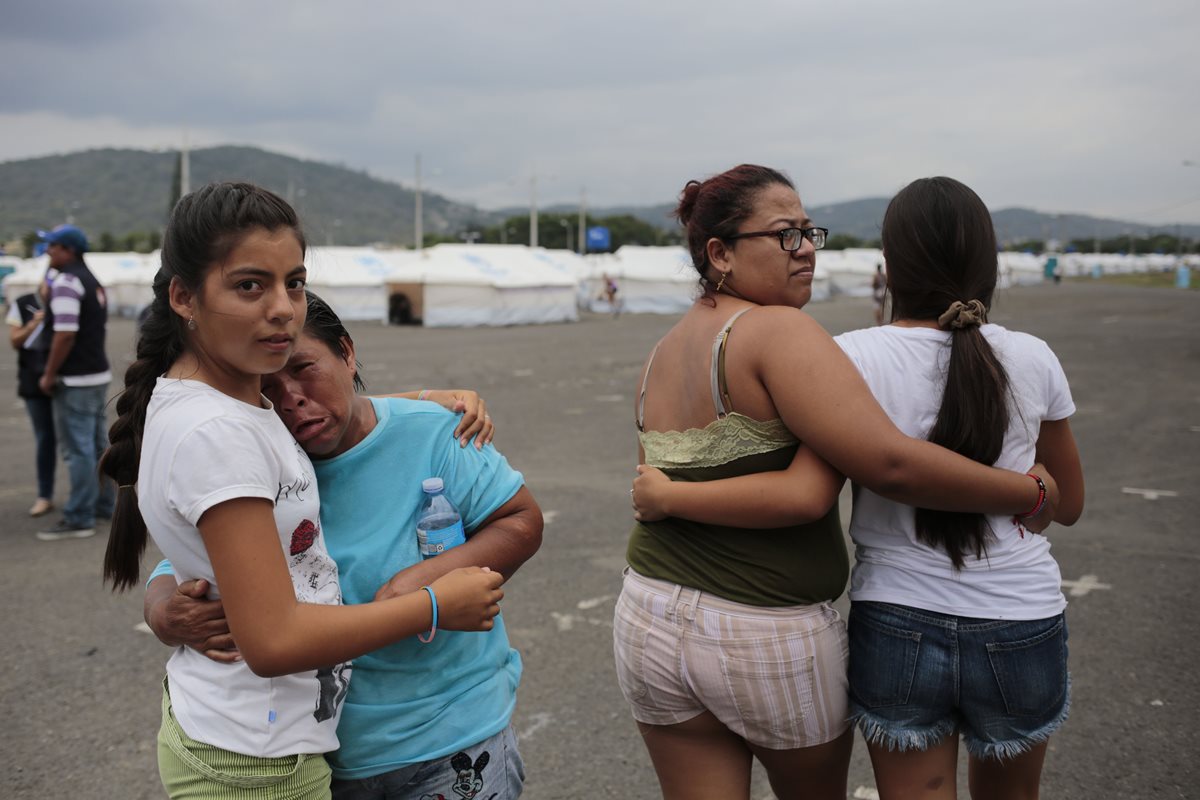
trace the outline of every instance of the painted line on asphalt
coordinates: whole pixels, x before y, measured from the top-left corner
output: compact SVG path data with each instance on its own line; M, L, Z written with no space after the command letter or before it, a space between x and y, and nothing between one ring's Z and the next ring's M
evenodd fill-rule
M1142 495L1145 500L1156 500L1162 497L1177 497L1178 493L1174 491L1155 489L1144 489L1128 487L1123 487L1122 492L1128 494Z
M543 511L543 518L544 524L549 524L553 522L556 518L559 512L555 510L549 510L547 511Z
M606 395L598 395L593 398L596 402L622 402L625 400L625 396L621 394L610 394Z
M531 715L530 723L516 735L519 740L526 740L541 729L546 727L552 722L553 718L551 714L544 712L539 712Z
M143 621L135 625L133 629L136 631L141 633L153 635L153 632L147 624Z
M1061 580L1062 586L1069 589L1069 595L1073 597L1085 596L1093 590L1107 590L1112 588L1111 584L1101 583L1096 575L1082 575L1078 580Z
M550 612L551 617L555 620L557 626L558 632L567 632L573 630L577 624L584 624L599 627L612 627L612 622L609 620L599 620L575 614L562 614L558 612Z
M577 608L580 610L589 610L596 607L609 600L615 599L615 595L607 594L598 597L582 600L577 603Z
M863 786L858 786L854 791L852 798L855 800L880 800L880 796L877 790L871 787Z

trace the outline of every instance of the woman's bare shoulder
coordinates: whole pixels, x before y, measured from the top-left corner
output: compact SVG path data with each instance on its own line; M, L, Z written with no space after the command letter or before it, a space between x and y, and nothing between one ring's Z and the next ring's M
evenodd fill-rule
M801 309L787 306L760 306L750 310L741 317L735 327L744 325L771 337L786 335L792 336L806 334L828 337L828 333L813 317Z

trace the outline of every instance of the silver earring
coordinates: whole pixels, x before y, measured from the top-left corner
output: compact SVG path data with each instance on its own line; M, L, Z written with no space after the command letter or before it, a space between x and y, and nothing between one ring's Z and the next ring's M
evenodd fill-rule
M189 319L187 322L187 328L192 331L194 331L198 328L193 318L189 317Z

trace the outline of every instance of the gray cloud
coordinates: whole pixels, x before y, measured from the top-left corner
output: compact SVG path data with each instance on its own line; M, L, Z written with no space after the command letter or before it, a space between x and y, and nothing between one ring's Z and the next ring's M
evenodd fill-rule
M186 129L193 144L244 143L364 169L382 177L411 183L414 153L423 154L428 185L446 195L491 206L526 204L534 173L544 201L574 201L585 186L592 204L668 202L685 182L742 161L766 162L790 171L809 205L891 193L916 176L947 173L968 181L993 207L1015 205L1161 221L1200 221L1200 170L1182 167L1182 160L1200 161L1200 113L1194 100L1200 66L1192 51L1200 16L1194 2L1166 0L1137 8L1111 1L957 3L950 0L803 4L756 0L728 8L681 2L580 4L458 2L433 4L258 2L161 3L112 0L82 8L57 2L14 11L0 35L8 60L28 67L0 74L0 160L96 146L177 145Z

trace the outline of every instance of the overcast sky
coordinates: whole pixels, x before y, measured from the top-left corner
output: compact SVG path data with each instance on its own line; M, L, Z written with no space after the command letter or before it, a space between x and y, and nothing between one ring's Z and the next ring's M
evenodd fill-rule
M101 147L178 148L186 135L191 145L244 144L347 166L412 185L415 155L421 153L426 188L489 208L527 204L534 174L540 202L576 202L585 187L590 206L672 202L685 182L748 160L785 169L796 181L806 206L891 194L913 178L944 173L970 184L992 208L1019 206L1159 223L1200 221L1200 4L1196 0L987 2L970 0L871 0L697 3L680 0L387 2L280 0L103 0L9 0L0 12L0 161Z

